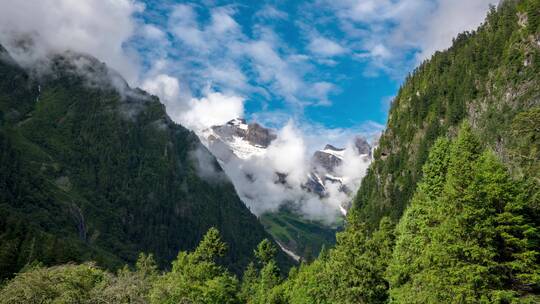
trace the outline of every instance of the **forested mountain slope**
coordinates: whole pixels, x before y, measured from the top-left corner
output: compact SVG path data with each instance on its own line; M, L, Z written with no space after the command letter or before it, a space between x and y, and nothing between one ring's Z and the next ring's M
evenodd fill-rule
M516 176L528 176L535 189L539 190L538 149L538 108L540 104L540 1L516 1L510 0L501 2L499 9L492 8L484 23L477 31L459 34L450 50L438 52L409 75L392 104L386 129L380 140L379 146L374 155L375 159L356 196L354 207L361 218L374 228L383 216L389 216L394 220L399 219L406 207L422 175L421 169L427 158L429 149L439 135L455 135L457 126L462 119L467 118L484 143L495 151L498 156L510 167ZM535 116L537 121L526 118Z
M103 64L90 57L71 53L55 56L27 71L14 62L4 48L0 49L0 279L7 277L35 260L49 265L68 262L92 260L103 266L111 268L134 262L140 252L153 253L160 265L168 265L180 250L193 249L209 227L218 227L229 246L228 254L220 261L235 271L243 269L257 244L268 236L256 218L244 205L214 159L201 144L195 134L170 120L158 99L142 91L129 88L123 80Z
M126 269L114 275L88 265L66 265L52 268L30 267L0 288L0 303L19 303L75 300L85 303L104 301L154 303L332 303L426 303L517 303L532 304L540 301L540 0L508 0L494 8L477 32L460 35L449 50L437 53L409 76L392 105L387 129L383 135L370 170L347 217L346 230L337 234L335 248L321 250L320 256L311 263L292 269L286 279L281 278L274 258L275 248L267 241L260 242L253 261L244 271L241 281L216 265L214 261L225 251L217 230L211 229L194 252L179 252L170 272L158 273L149 257L142 255L133 270Z

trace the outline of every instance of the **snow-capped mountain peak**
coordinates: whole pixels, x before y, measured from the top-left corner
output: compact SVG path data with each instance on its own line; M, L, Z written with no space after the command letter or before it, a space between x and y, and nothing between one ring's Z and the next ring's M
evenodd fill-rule
M214 126L203 131L202 138L212 152L222 161L227 162L233 155L241 159L248 159L254 156L261 156L265 154L267 146L277 137L271 130L264 128L257 123L247 124L244 119L238 118L230 121L223 125Z
M275 131L264 127L256 123L247 123L243 118L236 118L222 125L214 126L203 131L202 136L203 141L222 164L233 164L233 158L235 166L250 167L249 165L243 166L241 162L248 162L252 160L263 161L270 145L277 137ZM331 144L325 145L323 149L314 152L310 161L310 169L300 190L316 195L322 200L326 199L330 194L331 189L337 189L348 197L357 185L351 185L352 178L344 175L343 170L340 170L351 154L349 149L355 150L353 155L359 156L366 165L371 161L371 146L363 137L356 137L349 148L339 148ZM281 173L276 169L274 183L291 188L287 181L287 174ZM345 201L339 206L343 214L349 202ZM251 173L246 171L246 175L251 176Z

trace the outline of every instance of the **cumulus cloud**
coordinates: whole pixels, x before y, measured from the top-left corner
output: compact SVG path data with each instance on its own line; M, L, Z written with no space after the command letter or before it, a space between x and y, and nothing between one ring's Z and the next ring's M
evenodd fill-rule
M360 155L357 149L355 149L354 143L350 140L347 144L344 154L343 161L342 165L338 167L336 171L340 176L344 176L344 183L351 189L355 189L359 188L361 180L365 175L369 166L369 162L365 155Z
M200 6L188 4L178 4L173 7L167 22L166 31L171 34L172 44L166 51L169 57L183 58L175 62L183 65L183 71L177 71L182 77L196 91L209 86L219 91L243 96L256 94L267 100L284 101L299 110L308 105L318 105L322 103L329 103L330 90L323 88L322 83L328 88L329 80L317 79L319 75L313 75L313 63L309 57L290 47L264 22L268 20L282 19L286 14L271 6L265 6L257 12L256 17L262 23L257 23L246 29L237 22L237 12L233 6L212 6L203 8ZM334 55L341 51L338 44L332 45L330 40L317 42L325 56ZM168 74L173 74L169 67Z
M217 92L209 92L206 96L199 99L193 97L189 102L189 109L180 114L177 120L187 127L194 130L202 130L211 126L223 124L234 118L243 116L244 108L244 99L238 96L231 95L227 95Z
M300 187L305 180L308 172L306 169L307 160L307 150L302 136L299 131L294 126L291 120L285 127L279 131L277 139L269 146L267 153L265 157L272 168L277 172L287 175L287 180L293 187Z
M172 119L186 127L198 132L215 125L220 125L225 123L234 118L240 117L244 117L244 98L234 95L228 95L218 92L207 90L202 98L197 98L192 97L181 89L179 79L165 74L159 74L152 78L146 79L142 86L143 89L159 97L161 101L166 105L167 112Z
M143 82L142 87L145 90L159 97L166 106L173 105L181 99L180 85L178 79L166 74L159 74L152 78L147 79ZM176 113L176 109L171 113L175 116L181 113Z
M155 42L155 41L160 42L164 42L166 38L166 33L156 26L151 24L146 24L142 26L141 30L141 34L146 38Z
M128 0L106 1L37 0L3 0L0 11L0 43L4 44L16 59L22 63L42 58L50 53L62 52L68 50L90 54L104 61L111 67L118 71L131 83L136 82L139 75L137 56L123 46L134 33L136 26L132 16L144 8L136 2ZM33 44L31 50L19 48L22 38L32 40Z

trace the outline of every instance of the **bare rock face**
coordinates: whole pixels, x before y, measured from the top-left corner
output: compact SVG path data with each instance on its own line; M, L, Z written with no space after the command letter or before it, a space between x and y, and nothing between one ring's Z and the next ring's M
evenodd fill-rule
M235 136L246 141L251 145L263 148L267 148L270 144L277 136L273 133L271 129L267 129L256 123L247 124L245 120L238 118L230 121L223 125L214 126L211 128L214 133L225 141L233 140Z
M359 136L355 138L354 145L360 155L367 155L371 157L371 153L372 149L371 145L367 142L367 140Z
M216 135L225 140L232 140L233 136L238 136L236 137L244 138L247 134L247 126L244 119L235 119L230 121L225 124L211 127L211 128L215 133Z
M312 162L315 167L321 167L329 173L335 173L335 169L341 165L343 160L341 155L345 149L339 149L327 144L324 150L320 150L315 152L312 158Z
M327 196L326 195L326 190L324 186L324 183L316 173L313 172L309 174L307 182L306 182L302 187L309 192L315 193L321 197Z
M256 123L250 123L248 127L245 138L250 144L259 146L264 148L268 147L273 140L278 137L269 129L265 128L260 125Z

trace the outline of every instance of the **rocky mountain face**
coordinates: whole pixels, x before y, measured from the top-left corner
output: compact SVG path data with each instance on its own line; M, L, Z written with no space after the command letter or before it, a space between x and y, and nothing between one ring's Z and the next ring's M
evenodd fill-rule
M345 215L350 205L352 192L350 178L343 173L342 166L349 152L344 148L338 148L328 143L323 149L314 152L310 160L308 172L303 181L296 189L290 189L295 187L289 180L289 176L277 170L273 171L272 183L283 188L283 193L291 193L288 197L286 194L278 204L283 206L269 212L262 212L258 214L268 230L281 245L285 249L304 258L304 251L312 255L316 255L322 244L332 244L336 226L309 220L298 207L302 200L311 199L319 200L323 203L332 196L336 196L335 189L342 194L337 205L339 213ZM241 197L245 202L253 200L251 191L260 177L252 171L252 164L263 162L268 149L277 137L275 131L264 127L256 123L248 123L243 119L234 119L223 125L215 126L203 131L200 136L214 156L222 163L225 170L230 176L244 175L240 179L232 178ZM299 231L291 225L297 233L286 233L297 237L283 237L283 233L273 233L280 226L286 225L284 219L292 221L300 221L308 225L316 225L312 231L318 230L319 236L313 235L310 239L324 237L324 241L320 240L314 242L314 248L305 248L305 242L312 242L302 238L308 231ZM359 157L366 167L370 163L372 148L365 138L357 137L354 141L352 155ZM253 187L246 186L245 183L253 183ZM270 191L267 195L273 195Z
M203 132L203 140L206 140L209 149L221 162L226 163L230 162L232 158L241 159L248 159L252 157L263 156L269 146L277 137L274 131L263 127L257 123L247 123L244 119L238 118L230 121L224 125L214 126L208 129ZM325 184L329 183L337 183L342 191L349 194L352 189L348 189L344 182L347 177L340 172L340 166L342 166L345 155L345 148L338 148L328 143L323 149L315 151L311 158L311 169L302 188L306 191L314 193L322 197L328 195ZM372 148L366 139L359 136L354 139L353 149L367 165L371 160L372 152ZM287 175L280 172L275 172L276 176L276 183L287 184ZM346 201L343 205L347 205Z
M343 175L340 169L343 164L346 150L345 148L337 148L332 145L328 144L323 149L314 152L311 162L312 164L312 170L305 185L306 188L322 197L328 195L325 184L330 183L338 184L340 191L349 194L354 190L348 188L344 181L348 177ZM372 147L367 141L367 140L361 137L355 137L353 148L355 153L360 157L365 164L369 164L371 161L371 155ZM348 202L344 202L342 212L345 214L349 206Z
M28 263L39 261L47 265L92 260L105 267L113 269L127 262L134 262L140 252L153 253L160 265L166 265L177 256L179 250L192 250L210 227L217 227L229 245L228 252L222 262L236 272L242 271L252 257L253 250L262 239L269 237L258 220L243 204L227 178L207 179L200 172L201 163L223 177L222 169L193 133L172 121L157 98L141 90L129 88L123 79L94 58L71 53L53 56L39 66L40 73L35 73L34 67L22 68L9 55L5 49L0 49L0 280L18 271ZM252 141L261 142L260 130L249 136ZM282 262L288 259L280 252Z

